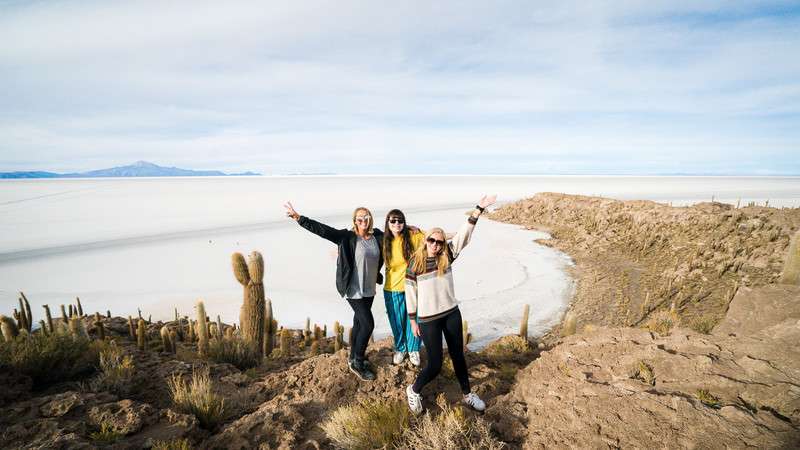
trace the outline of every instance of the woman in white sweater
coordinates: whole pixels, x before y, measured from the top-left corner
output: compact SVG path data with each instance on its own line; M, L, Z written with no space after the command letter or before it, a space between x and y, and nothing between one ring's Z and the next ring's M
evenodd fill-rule
M447 242L442 228L433 228L426 233L425 245L418 248L408 266L405 289L407 309L413 332L416 336L421 336L427 353L427 364L418 376L414 384L407 387L406 391L410 410L417 415L422 411L422 398L420 393L423 387L437 376L441 370L443 355L442 336L446 342L454 370L464 396L464 402L479 411L485 410L485 404L476 394L471 391L463 348L462 319L454 292L452 270L452 263L470 240L479 216L489 206L495 203L496 196L484 197L477 205L467 221L456 234L451 242Z

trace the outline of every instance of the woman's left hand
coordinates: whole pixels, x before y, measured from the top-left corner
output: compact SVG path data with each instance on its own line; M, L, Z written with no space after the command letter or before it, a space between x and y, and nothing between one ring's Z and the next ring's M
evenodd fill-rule
M495 193L494 195L488 196L483 196L479 202L478 204L480 207L485 209L489 206L493 205L496 201L497 196Z
M417 337L421 337L421 333L419 327L419 326L416 321L416 320L411 319L410 322L412 330L413 335Z

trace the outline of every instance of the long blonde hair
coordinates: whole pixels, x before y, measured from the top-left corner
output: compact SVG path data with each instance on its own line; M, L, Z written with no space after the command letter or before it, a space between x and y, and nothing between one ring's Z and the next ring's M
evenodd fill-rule
M437 264L437 276L442 276L450 265L450 261L447 248L446 236L443 229L436 227L429 230L425 236L425 241L434 234L439 233L445 242L436 258ZM427 244L423 242L423 245L419 246L414 252L411 264L412 270L417 274L421 274L426 270L427 248Z
M353 229L358 235L358 229L356 221L356 217L360 211L364 211L369 216L368 223L367 231L367 235L373 235L373 229L374 221L373 216L369 209L365 207L357 207L353 212L352 219Z

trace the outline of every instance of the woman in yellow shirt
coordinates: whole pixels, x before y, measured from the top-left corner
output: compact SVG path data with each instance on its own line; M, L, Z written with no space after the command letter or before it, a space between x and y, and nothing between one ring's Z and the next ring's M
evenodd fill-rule
M424 233L415 228L409 229L406 225L406 221L403 212L397 209L392 209L386 216L384 236L382 245L385 265L384 299L389 322L393 333L395 353L393 359L393 364L400 364L408 353L410 362L415 366L420 366L420 338L413 333L407 312L405 298L405 275L409 261L415 249L422 245L424 240Z

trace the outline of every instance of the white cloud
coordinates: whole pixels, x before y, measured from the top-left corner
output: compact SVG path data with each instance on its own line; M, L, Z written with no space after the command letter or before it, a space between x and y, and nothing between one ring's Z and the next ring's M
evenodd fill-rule
M305 2L295 5L237 2L86 2L0 4L0 170L38 169L83 170L144 159L190 167L273 172L393 170L392 158L399 153L415 159L434 154L463 161L452 170L469 172L489 166L499 173L538 167L545 157L557 172L617 166L630 171L693 171L698 165L718 171L800 171L792 157L800 142L800 76L798 14L763 14L781 4L757 2L567 2L554 7L523 2L457 3L400 2L392 7L371 2ZM492 160L491 151L516 159L507 168ZM672 162L687 161L683 169Z

